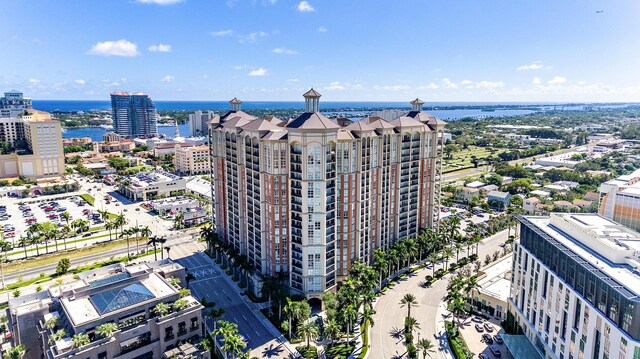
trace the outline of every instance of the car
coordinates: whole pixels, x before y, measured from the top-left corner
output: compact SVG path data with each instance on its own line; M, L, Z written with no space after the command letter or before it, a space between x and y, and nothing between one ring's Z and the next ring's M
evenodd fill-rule
M63 212L67 210L66 207L60 207L56 210L59 212Z
M91 235L91 233L87 233L83 234L83 237L90 237Z
M493 340L491 336L491 335L485 333L485 334L482 335L482 341L487 344L493 344Z
M498 335L494 335L493 338L497 344L503 344L504 342L504 341L501 336L500 334L496 334Z
M82 211L83 215L88 215L90 211L88 210L90 209L85 209Z
M495 357L501 357L501 353L499 349L498 349L493 346L492 347L491 345L490 350Z
M489 359L488 355L484 354L485 353L480 353L479 355L478 353L478 358L481 359Z
M5 235L3 235L7 238L10 238L15 237L15 232L8 232L10 233L5 233Z
M129 210L126 208L125 207L123 211L126 212Z
M487 332L492 332L494 331L494 327L490 324L488 323L484 323L484 328L485 328Z
M484 216L484 214L480 213L481 214L477 214L477 216L483 218Z
M475 328L478 332L484 332L484 327L482 325L478 324L477 325L476 323Z
M134 210L139 212L140 210L140 208L137 208Z
M481 323L483 322L483 318L476 316L475 315L472 319L472 321L476 322L477 323Z

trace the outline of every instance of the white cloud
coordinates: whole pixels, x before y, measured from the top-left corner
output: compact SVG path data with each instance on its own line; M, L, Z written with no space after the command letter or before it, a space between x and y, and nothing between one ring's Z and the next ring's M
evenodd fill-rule
M273 53L277 54L294 55L299 53L295 50L284 48L276 48L272 50Z
M333 82L332 81L329 85L324 87L323 89L328 90L344 90L345 88L345 86L339 82L337 81Z
M548 84L553 85L561 84L566 82L568 80L564 77L560 76L555 76L550 80L549 79Z
M79 85L85 85L86 83L86 81L82 79L77 79L79 80L75 80L74 82Z
M318 29L319 32L327 32L328 30L326 27L322 26L321 25Z
M117 82L112 82L107 86L116 87L120 86L121 85Z
M299 79L295 78L290 78L292 79L288 79L287 82L299 82Z
M204 79L208 79L208 75L206 74L204 75L203 76Z
M148 47L148 51L155 52L171 52L171 49L172 51L171 45L163 44L160 44L156 45L152 45Z
M145 4L168 5L172 5L184 1L182 0L137 0L138 3Z
M448 88L458 88L459 86L455 83L451 81L451 80L447 78L443 78L442 81L443 85Z
M263 31L258 31L260 32L253 32L246 35L240 35L238 38L240 43L252 43L256 42L258 38L265 37L269 34Z
M32 85L36 85L40 83L40 80L32 78L30 80L29 78L29 83Z
M540 85L541 83L541 79L538 77L534 77L532 81L532 84L535 85Z
M221 37L228 36L233 34L233 30L229 30L231 29L227 30L223 30L212 32L211 33L212 36L217 37Z
M417 86L416 89L417 90L433 89L437 89L440 87L439 85L432 82L426 85Z
M527 70L538 70L543 68L544 67L541 63L537 62L534 62L534 63L526 65L522 65L517 68L516 70L520 71Z
M311 12L315 11L315 10L311 4L307 1L301 1L298 5L297 7L298 11L303 12Z
M585 81L580 81L579 80L578 85L584 85L588 83Z
M487 80L476 83L475 86L477 88L491 88L491 89L504 87L505 83L501 81L485 81Z
M161 80L163 82L170 82L174 80L174 77L169 75L164 76Z
M139 55L137 45L125 39L120 40L100 42L95 44L88 52L88 54L102 56L113 56L130 57L134 57Z
M260 67L260 68L253 70L248 73L248 76L256 77L260 77L268 75L267 74L267 69Z
M375 90L394 91L408 90L411 88L407 85L387 85L383 86L375 85L374 88Z

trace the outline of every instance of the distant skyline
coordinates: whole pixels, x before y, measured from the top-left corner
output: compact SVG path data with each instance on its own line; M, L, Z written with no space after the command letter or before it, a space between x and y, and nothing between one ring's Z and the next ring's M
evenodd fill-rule
M0 60L0 92L16 88L35 100L108 100L110 91L147 92L153 100L179 101L183 100L224 101L236 96L246 101L302 101L301 95L311 86L323 94L323 101L406 101L417 96L428 102L640 102L640 48L636 46L640 31L636 21L640 11L639 0L569 2L544 0L534 2L414 0L393 1L363 0L338 1L318 0L299 1L271 0L164 0L58 1L33 0L0 3L0 29L4 50Z

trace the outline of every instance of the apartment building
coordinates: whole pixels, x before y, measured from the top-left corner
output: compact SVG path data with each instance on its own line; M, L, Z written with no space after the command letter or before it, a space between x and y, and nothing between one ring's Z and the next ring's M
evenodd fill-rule
M600 196L600 204L599 213L604 216L617 222L636 230L640 230L640 170L637 170L629 175L624 175L601 184L599 188Z
M111 94L112 114L113 124L115 132L123 138L134 138L138 137L147 138L157 136L157 114L155 106L152 100L147 94L139 93L117 92Z
M213 111L195 111L194 113L189 115L189 123L191 136L206 136L208 133L208 124L213 118L217 116Z
M213 184L215 222L218 235L248 258L259 273L268 276L284 275L288 277L290 288L314 299L335 287L340 278L345 276L355 259L371 262L374 248L387 248L400 239L417 236L421 228L434 225L438 214L441 147L438 143L438 134L443 132L445 123L422 111L423 102L418 99L412 102L412 110L390 121L375 115L342 127L319 112L320 93L312 89L305 94L305 112L296 118L285 122L273 117L260 119L243 112L239 99L230 100L231 111L212 120L209 128Z
M14 334L15 345L22 344L28 348L25 359L47 358L54 359L68 358L91 359L121 358L128 359L170 357L165 354L179 351L183 342L199 343L204 335L203 306L190 295L180 299L179 288L169 280L176 277L179 283L185 285L185 268L169 259L160 261L126 266L118 264L79 274L79 279L62 285L53 286L47 290L9 299L9 324ZM106 323L113 323L118 328L110 335L105 337L97 333L97 328ZM85 333L89 339L85 345L75 345L71 337ZM209 358L209 353L196 346L191 346L195 358ZM159 303L166 303L168 311L161 312L155 309ZM44 325L48 322L55 322L54 328Z
M4 93L4 97L0 98L0 118L16 118L25 113L25 111L32 109L32 102L30 98L24 98L22 92L16 90L12 90Z
M640 233L612 221L597 214L553 214L544 217L528 216L518 218L521 223L520 239L515 242L510 300L510 311L514 316L540 358L607 358L638 359L640 355ZM509 347L510 338L504 340Z
M176 172L188 175L205 174L210 172L209 147L205 145L200 146L195 146L185 147L179 146L175 147L175 155L174 159Z
M21 176L34 178L58 177L64 175L64 154L62 142L62 133L60 122L52 119L49 113L36 110L28 110L27 114L22 114L18 119L1 119L0 123L10 122L18 128L13 139L14 146L9 153L0 154L0 178Z

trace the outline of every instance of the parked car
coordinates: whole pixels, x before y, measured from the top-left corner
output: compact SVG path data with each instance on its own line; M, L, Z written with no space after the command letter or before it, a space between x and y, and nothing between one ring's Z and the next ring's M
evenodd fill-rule
M485 334L482 335L482 340L487 344L493 344L493 340L491 336L491 335L485 333Z
M499 349L498 349L493 346L492 347L491 345L490 350L495 357L501 357L501 353Z
M476 322L477 323L481 323L483 322L483 318L478 316L474 316L472 319L472 321Z
M475 328L478 332L484 332L484 327L482 325L478 324L477 325L476 323Z
M478 358L481 359L489 359L488 355L484 354L485 353L480 353L479 355L478 353Z
M492 325L488 323L484 323L484 328L489 332L493 332L494 330L494 329Z
M493 338L497 344L503 344L504 342L504 341L501 336L500 334L497 334L493 336Z

